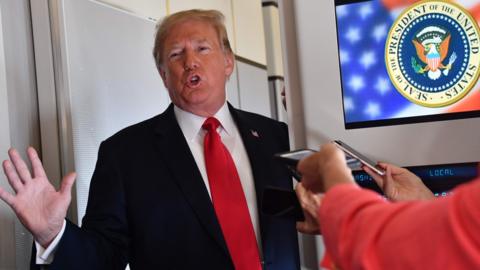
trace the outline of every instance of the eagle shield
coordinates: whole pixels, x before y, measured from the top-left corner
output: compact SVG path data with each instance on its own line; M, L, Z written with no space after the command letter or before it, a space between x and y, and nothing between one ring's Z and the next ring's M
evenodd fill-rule
M447 65L444 65L443 62L448 54L451 36L446 30L436 26L429 26L424 28L416 34L414 39L412 41L416 49L417 57L426 65L421 67L413 58L411 62L416 73L422 74L426 73L431 80L437 80L442 74L441 70L443 70L444 77L448 75L448 70L450 70L452 65L456 58L455 53L453 53Z

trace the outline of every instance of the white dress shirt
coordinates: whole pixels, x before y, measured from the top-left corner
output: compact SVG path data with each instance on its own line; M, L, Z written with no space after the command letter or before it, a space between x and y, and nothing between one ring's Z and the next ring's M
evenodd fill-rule
M261 245L260 228L258 216L256 193L250 162L243 142L237 127L229 111L227 104L225 103L214 116L221 124L217 130L221 137L223 143L230 153L235 164L241 183L245 196L250 216L256 236L260 254L261 254ZM175 106L174 110L177 121L178 122L202 176L206 188L211 198L210 189L206 169L204 155L204 138L206 131L201 127L207 118L195 115L185 111Z
M235 164L245 196L249 212L255 233L259 249L260 256L262 256L260 229L258 214L258 209L254 181L249 159L241 137L237 127L228 109L227 103L225 103L214 116L221 124L217 129L225 146L229 151ZM204 146L204 138L206 131L202 129L202 125L207 118L196 115L174 106L174 110L175 116L194 158L202 177L207 191L211 197L209 183L205 165L203 144ZM55 251L59 241L64 233L65 225L65 220L61 231L47 249L43 249L37 242L35 242L37 250L36 259L36 264L50 264L53 260Z

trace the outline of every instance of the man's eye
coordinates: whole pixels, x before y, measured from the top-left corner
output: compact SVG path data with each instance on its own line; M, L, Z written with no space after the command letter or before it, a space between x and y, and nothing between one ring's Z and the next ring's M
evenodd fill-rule
M171 53L169 56L170 59L174 59L178 57L180 54L179 52L173 52L175 53Z
M209 50L211 48L207 47L199 47L199 51L201 52L205 52Z

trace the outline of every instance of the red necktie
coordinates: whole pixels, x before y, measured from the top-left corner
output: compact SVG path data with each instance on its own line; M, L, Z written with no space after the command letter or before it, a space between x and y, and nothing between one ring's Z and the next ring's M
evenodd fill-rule
M245 197L235 165L229 152L222 142L217 130L220 123L216 118L210 117L204 123L201 127L207 131L204 140L204 148L205 162L213 205L230 254L236 270L262 270L261 266L256 238L249 213Z

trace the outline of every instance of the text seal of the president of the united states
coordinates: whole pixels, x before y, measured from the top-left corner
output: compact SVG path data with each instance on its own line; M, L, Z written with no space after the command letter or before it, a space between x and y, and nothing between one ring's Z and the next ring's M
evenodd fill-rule
M385 52L385 61L389 76L398 92L414 103L427 107L440 107L452 104L462 99L476 85L480 72L480 33L478 24L466 10L457 4L448 1L429 0L418 2L405 9L392 25L387 38Z

